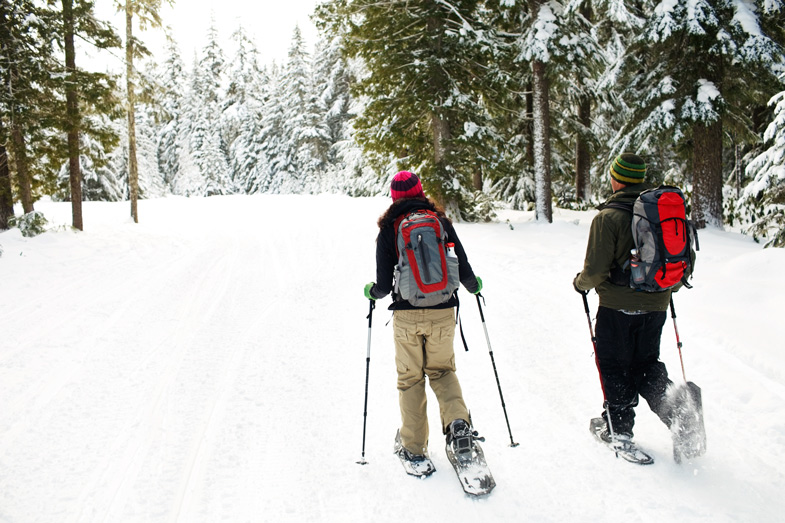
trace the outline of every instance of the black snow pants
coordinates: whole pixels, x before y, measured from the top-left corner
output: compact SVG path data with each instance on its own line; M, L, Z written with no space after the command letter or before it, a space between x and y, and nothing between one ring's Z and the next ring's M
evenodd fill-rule
M596 322L596 354L605 394L611 416L614 433L632 435L635 415L634 409L638 404L638 395L646 399L652 411L656 413L665 424L670 426L670 415L667 411L665 392L670 383L665 365L659 359L661 333L667 315L665 311L657 311L640 314L629 314L604 307L599 307ZM603 412L603 416L607 418L607 412Z

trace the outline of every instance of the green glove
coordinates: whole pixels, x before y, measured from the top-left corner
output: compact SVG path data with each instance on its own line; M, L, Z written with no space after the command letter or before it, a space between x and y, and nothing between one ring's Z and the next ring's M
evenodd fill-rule
M376 298L371 295L371 290L372 288L375 284L375 282L371 282L367 284L366 284L364 288L364 294L367 299L376 301Z
M481 278L477 276L476 279L478 286L477 290L472 294L479 294L481 291L483 287L483 284Z

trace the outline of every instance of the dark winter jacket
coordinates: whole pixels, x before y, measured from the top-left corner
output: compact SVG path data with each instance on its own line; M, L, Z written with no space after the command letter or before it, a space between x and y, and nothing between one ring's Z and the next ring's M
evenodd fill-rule
M576 279L575 284L581 290L596 289L600 299L600 306L616 310L635 311L665 311L669 305L671 290L655 293L636 290L626 285L613 284L609 278L611 270L623 267L630 257L630 251L635 248L631 228L631 215L628 211L606 206L613 201L630 204L635 201L639 194L653 185L642 183L624 187L616 192L600 207L600 211L592 221L583 270Z
M447 241L455 244L454 250L459 262L459 280L469 292L476 292L478 287L477 281L462 245L450 220L442 213L438 211L432 202L423 198L408 198L398 200L393 203L379 220L379 233L377 237L376 256L376 284L371 288L371 293L375 298L380 299L393 291L393 304L388 308L392 310L413 309L417 308L401 298L394 293L393 280L394 268L398 261L398 256L396 248L396 234L394 223L398 217L419 210L429 210L437 212L447 234ZM454 295L448 302L427 308L440 309L454 307L457 303Z

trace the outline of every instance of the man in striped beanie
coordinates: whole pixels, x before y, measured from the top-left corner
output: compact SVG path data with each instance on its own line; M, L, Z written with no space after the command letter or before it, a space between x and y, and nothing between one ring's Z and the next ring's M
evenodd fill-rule
M661 332L666 318L666 310L670 302L671 290L654 293L637 291L629 286L629 274L623 271L628 265L631 251L635 246L631 229L631 212L623 209L626 205L630 209L640 193L653 187L645 181L646 163L639 155L624 153L614 159L609 167L610 182L614 192L602 206L591 223L583 270L574 278L573 285L576 291L583 294L594 288L600 297L595 328L595 356L605 399L605 408L600 416L591 420L590 431L599 439L618 449L635 449L632 441L635 412L640 396L644 398L653 412L670 428L672 421L672 408L666 398L666 391L671 383L664 363L659 360ZM651 456L636 454L638 463L651 463ZM632 455L627 451L622 457Z
M626 185L630 185L643 182L646 172L646 164L642 158L632 153L623 153L614 159L610 167L610 174L612 179L619 183Z

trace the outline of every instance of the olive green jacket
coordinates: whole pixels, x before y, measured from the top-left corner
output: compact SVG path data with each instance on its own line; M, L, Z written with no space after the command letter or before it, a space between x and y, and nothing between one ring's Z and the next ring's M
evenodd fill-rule
M632 238L630 213L624 210L606 207L609 202L633 202L642 191L653 187L647 183L640 183L625 187L617 191L600 207L600 211L592 221L585 258L583 271L576 277L575 286L584 291L596 288L600 300L599 305L610 309L630 311L667 311L672 290L653 293L633 289L628 286L615 285L609 281L609 273L614 266L623 267L630 257L630 252L635 246Z

